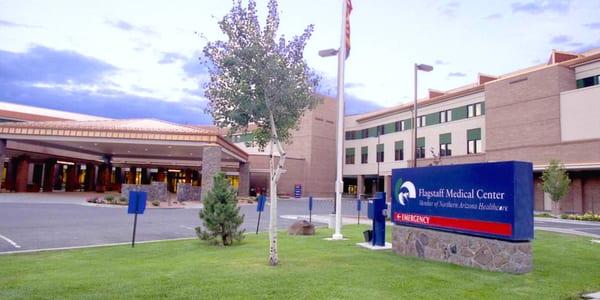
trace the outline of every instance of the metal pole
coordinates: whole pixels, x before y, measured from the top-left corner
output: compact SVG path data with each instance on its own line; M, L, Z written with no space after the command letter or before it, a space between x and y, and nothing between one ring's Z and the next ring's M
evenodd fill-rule
M343 185L342 171L343 163L342 157L344 132L344 70L346 54L346 49L345 38L346 34L345 30L346 24L346 1L342 0L342 17L341 28L340 45L338 53L338 107L337 130L337 142L336 177L335 191L336 193L335 200L336 211L335 220L335 232L331 238L338 241L344 238L341 232L342 220L341 212L342 208L341 202Z
M415 62L414 67L414 96L413 117L413 168L417 168L417 65Z
M262 211L259 211L259 214L257 223L256 234L258 234L260 222L261 216Z
M135 245L135 237L136 231L137 217L137 213L135 213L134 220L133 232L132 241L132 249Z

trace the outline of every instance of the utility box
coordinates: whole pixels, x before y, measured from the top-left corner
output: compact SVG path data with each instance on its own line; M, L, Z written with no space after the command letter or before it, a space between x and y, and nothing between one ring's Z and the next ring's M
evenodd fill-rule
M386 192L377 192L374 197L369 199L368 210L368 216L372 221L372 245L384 247L385 245L385 224L387 215Z

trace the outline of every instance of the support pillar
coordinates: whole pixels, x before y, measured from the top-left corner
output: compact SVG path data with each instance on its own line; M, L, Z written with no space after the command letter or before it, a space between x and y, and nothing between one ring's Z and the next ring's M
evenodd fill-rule
M221 160L222 152L220 146L208 146L203 148L202 161L202 178L201 199L204 199L208 191L212 190L213 186L214 177L217 173L221 171Z
M51 192L53 191L55 182L54 181L56 177L56 159L49 159L45 161L44 168L43 192Z
M3 173L4 175L4 163L6 156L6 139L0 139L0 190L2 187L2 182L3 184L5 177L4 179Z
M29 157L25 156L20 156L18 160L16 171L15 186L15 191L18 192L26 192L27 190L27 185L29 166Z
M108 190L108 185L110 182L110 177L111 167L107 164L104 163L99 166L98 173L98 178L96 186L96 192L101 193L103 193Z
M163 168L158 168L157 177L156 176L156 181L161 182L165 182L166 175L165 174L165 169Z
M385 201L389 203L390 201L391 203L391 197L392 193L391 186L391 182L392 180L391 175L385 175L384 178L384 192L386 193L386 197Z
M571 184L570 188L573 198L572 196L573 202L573 209L575 213L583 214L584 213L583 204L583 188L582 181L581 177L575 177L577 178L573 178Z
M148 173L148 169L146 168L141 168L141 181L140 183L145 185L150 184L150 178Z
M9 161L7 169L7 174L6 179L5 186L8 191L15 191L16 171L18 160L17 158L11 158Z
M133 166L131 167L130 168L128 180L128 184L136 184L137 170L137 168Z
M363 197L365 191L364 190L364 176L362 175L357 175L357 198L362 198L362 195Z
M239 182L238 195L241 196L249 196L250 182L250 172L249 163L240 162L239 165Z
M68 165L66 173L66 180L65 191L68 192L72 192L76 190L77 188L77 166L75 165Z
M186 169L184 170L185 178L185 183L192 183L192 170L190 169Z
M95 165L91 163L87 163L86 166L86 171L84 181L84 190L87 192L95 191L96 173L96 167Z

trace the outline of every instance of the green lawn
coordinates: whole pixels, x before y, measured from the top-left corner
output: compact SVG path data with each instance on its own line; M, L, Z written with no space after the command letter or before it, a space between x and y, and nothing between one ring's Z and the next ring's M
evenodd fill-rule
M121 246L53 252L0 256L0 299L65 298L161 298L232 299L265 298L288 299L389 299L406 298L415 299L480 298L511 299L520 298L543 299L577 298L582 291L600 291L600 245L591 243L588 238L554 234L537 231L534 246L534 272L524 275L494 273L453 265L397 256L391 252L374 252L354 246L365 227L346 226L343 231L350 240L331 242L322 239L332 233L326 229L319 229L316 237L289 237L285 234L280 235L280 265L274 268L267 265L267 235L248 235L243 244L227 248L209 246L198 240L163 242L136 245L133 250L128 246Z

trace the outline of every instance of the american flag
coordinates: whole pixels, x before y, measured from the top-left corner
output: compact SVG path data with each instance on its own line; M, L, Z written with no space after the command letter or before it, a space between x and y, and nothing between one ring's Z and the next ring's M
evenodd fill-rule
M352 5L351 0L346 0L346 7L345 18L346 22L345 27L345 37L346 59L348 58L350 51L350 19L349 21L350 14L352 10Z

